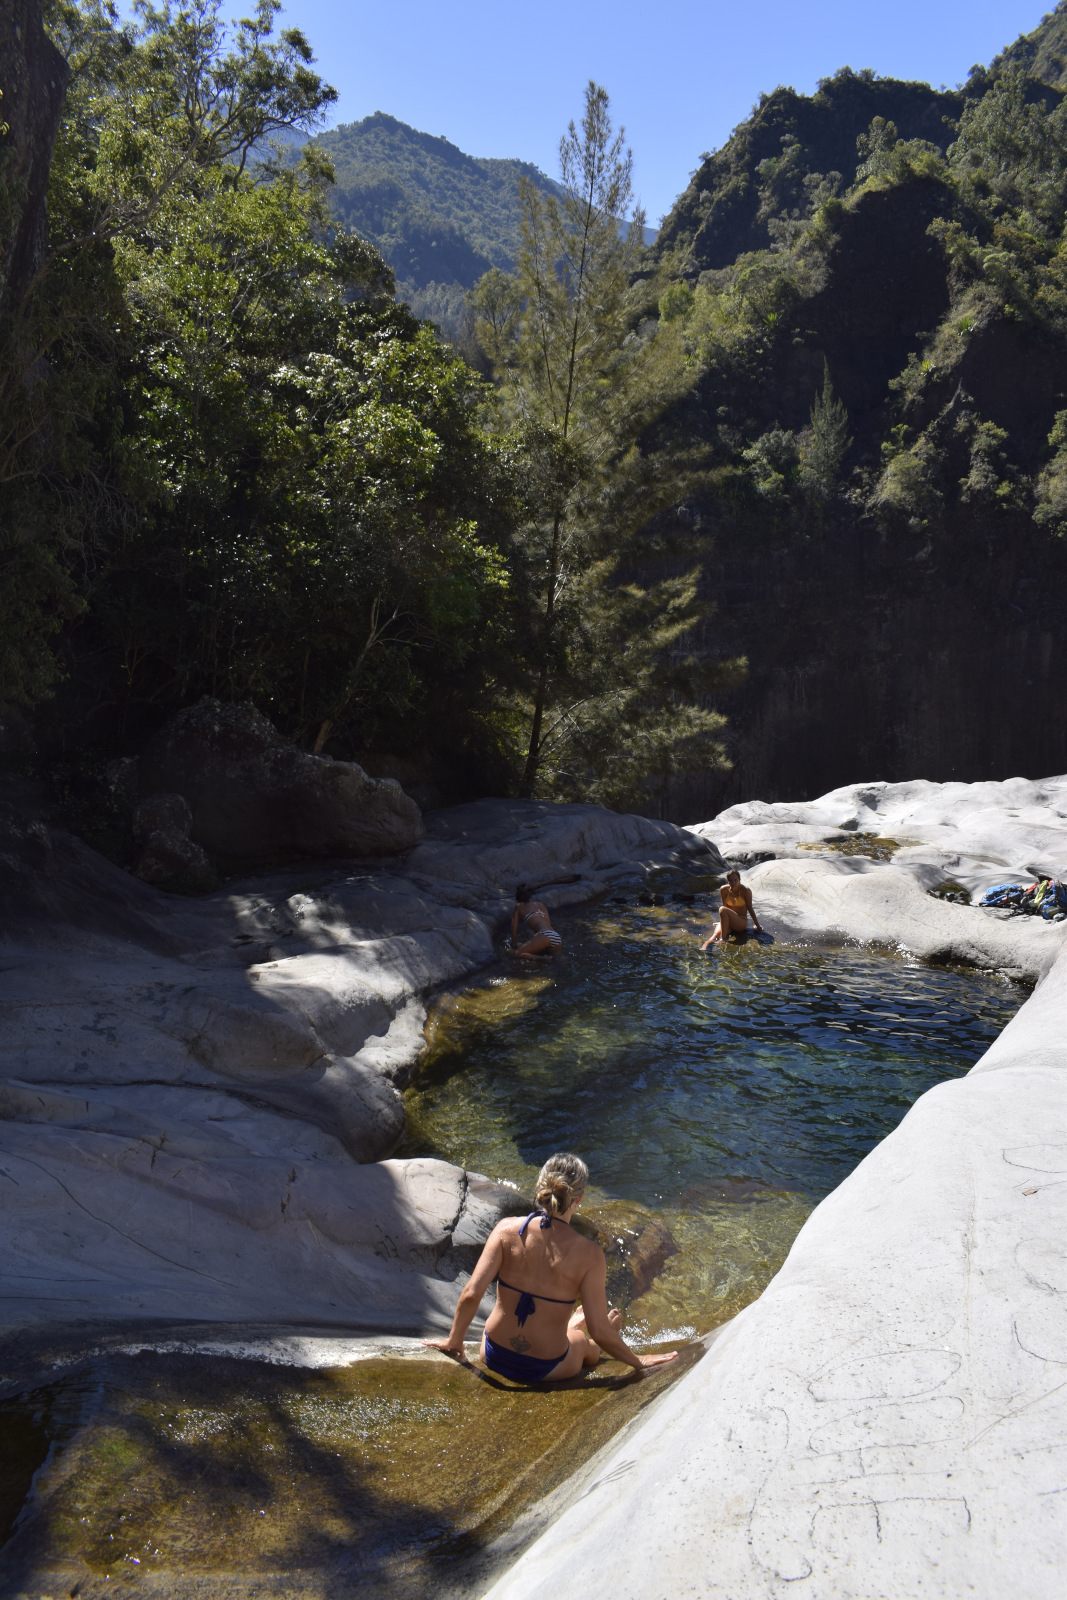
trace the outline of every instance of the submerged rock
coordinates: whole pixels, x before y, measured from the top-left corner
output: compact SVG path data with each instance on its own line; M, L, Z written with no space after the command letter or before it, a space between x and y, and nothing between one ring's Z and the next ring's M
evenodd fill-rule
M609 1200L590 1204L588 1214L577 1223L578 1229L599 1244L608 1260L608 1301L624 1309L634 1300L644 1294L678 1247L666 1222L661 1216L636 1203L623 1200Z
M303 751L288 741L250 704L229 704L207 698L175 715L151 740L139 759L139 782L142 795L172 792L184 796L192 811L192 837L210 852L234 859L269 859L279 857L369 857L395 855L411 849L423 833L419 808L394 779L371 779L359 766Z

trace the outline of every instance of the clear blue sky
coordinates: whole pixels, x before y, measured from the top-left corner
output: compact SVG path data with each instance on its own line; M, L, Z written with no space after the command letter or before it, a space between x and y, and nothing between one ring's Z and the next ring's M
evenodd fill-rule
M498 0L405 0L397 6L360 0L287 0L284 22L304 28L317 54L320 72L340 91L332 122L355 121L379 108L424 131L444 136L472 155L520 157L556 176L558 140L569 119L579 113L583 86L591 76L605 85L634 150L636 187L653 226L685 185L701 151L719 147L762 92L786 83L805 93L842 65L952 86L1038 22L1052 0L911 0L706 0L703 5L657 4L634 0L546 0L521 6Z

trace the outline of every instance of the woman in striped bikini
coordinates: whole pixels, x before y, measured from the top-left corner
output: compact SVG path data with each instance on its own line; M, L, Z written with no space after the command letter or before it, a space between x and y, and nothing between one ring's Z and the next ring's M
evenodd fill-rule
M423 1342L460 1361L466 1361L464 1336L489 1285L497 1281L496 1304L487 1321L480 1349L488 1369L516 1382L562 1381L598 1364L602 1351L640 1372L673 1359L676 1353L641 1357L630 1350L620 1336L621 1314L606 1307L606 1261L602 1250L569 1226L588 1182L588 1169L578 1156L562 1152L550 1158L539 1175L535 1193L537 1209L524 1220L504 1219L491 1232L474 1272L461 1294L448 1338Z
M533 898L534 891L528 884L522 883L516 887L511 932L512 953L520 957L526 958L555 953L562 947L559 933L552 928L549 913L544 903ZM525 942L519 943L521 924L526 926L527 934Z

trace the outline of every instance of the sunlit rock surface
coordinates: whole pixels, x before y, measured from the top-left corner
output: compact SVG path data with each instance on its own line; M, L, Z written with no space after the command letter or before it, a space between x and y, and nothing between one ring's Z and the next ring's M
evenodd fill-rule
M1000 882L1029 883L1042 876L1067 877L1067 776L1043 780L1012 779L1002 783L877 783L853 785L806 803L772 805L756 801L735 806L690 831L714 842L751 888L757 910L771 932L786 938L809 937L895 944L925 959L968 962L1036 980L1062 946L1065 926L938 898L934 890L962 890L977 902L986 889Z
M857 818L849 803L860 793L881 798L891 787L871 785L801 807L737 808L706 827L728 856L742 857L749 825L735 813L794 812L774 822L783 859L744 873L760 903L810 926L833 904L841 936L920 940L920 907L929 908L945 953L999 959L994 936L1019 929L1016 959L1045 974L1034 994L967 1076L931 1089L802 1227L785 1265L760 1298L725 1327L709 1354L600 1465L595 1479L489 1592L490 1600L531 1600L570 1587L599 1600L648 1600L663 1595L748 1600L913 1600L917 1597L1060 1600L1067 1557L1067 1488L1063 1460L1067 1426L1067 1042L1067 955L1058 955L1060 932L1028 917L956 934L989 914L928 899L907 865L806 860L791 841L821 807L828 827ZM905 836L936 866L978 886L987 867L1004 879L1067 862L1059 804L1067 783L974 785L930 785L892 785L924 802L861 817L866 832ZM999 838L989 794L1008 812ZM960 818L954 849L951 816Z
M444 1162L386 1161L404 1129L402 1087L423 1044L424 1002L435 989L490 962L506 925L516 880L574 879L541 892L550 906L583 901L618 883L644 884L650 869L686 880L722 864L711 847L675 826L587 807L487 801L427 816L425 843L390 864L326 863L261 877L199 900L163 894L116 868L73 838L5 810L0 820L0 1327L137 1318L322 1322L416 1330L448 1325L458 1285L510 1194Z

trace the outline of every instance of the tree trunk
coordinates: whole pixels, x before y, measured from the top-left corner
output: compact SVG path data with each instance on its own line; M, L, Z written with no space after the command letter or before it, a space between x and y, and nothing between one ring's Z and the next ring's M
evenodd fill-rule
M357 658L342 695L331 710L329 717L323 720L313 746L313 753L321 754L334 724L351 699L357 687L364 662L369 653L379 641L385 631L399 616L399 609L395 610L384 624L380 624L381 600L380 595L374 599L371 608L369 632Z
M52 155L60 123L69 71L65 60L43 30L41 0L0 0L0 124L6 123L9 131L0 138L0 176L11 209L1 223L5 233L0 238L3 298L30 280L42 263L47 240L46 196Z
M563 517L561 512L557 512L554 519L552 542L550 547L548 585L542 631L542 663L538 678L527 758L519 793L519 798L532 798L540 762L540 742L548 689L548 654L551 637L559 572L560 543Z
M540 742L545 706L547 686L547 663L540 670L535 698L534 713L526 763L519 793L519 798L532 798L540 761Z

